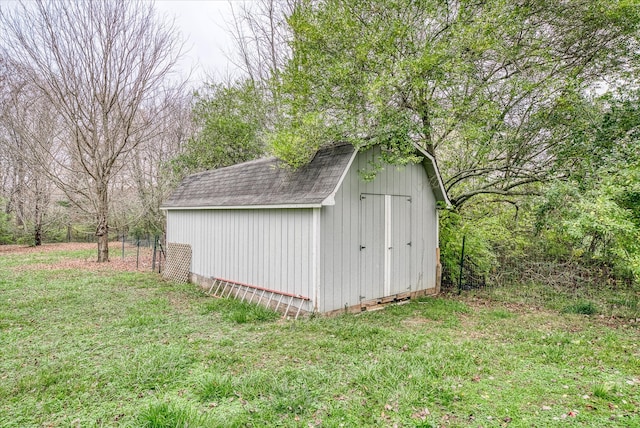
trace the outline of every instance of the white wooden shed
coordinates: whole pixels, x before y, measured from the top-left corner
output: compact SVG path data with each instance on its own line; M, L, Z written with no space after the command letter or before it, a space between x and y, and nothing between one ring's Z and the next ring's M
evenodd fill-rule
M309 164L297 170L285 169L276 158L261 159L187 176L162 207L167 215L168 268L186 253L192 256L187 263L190 279L213 292L259 301L290 313L309 312L325 313L340 310L363 310L384 303L436 292L439 284L438 203L449 204L434 158L420 148L415 147L423 162L402 167L385 165L372 181L365 181L359 171L371 170L371 162L378 159L380 147L357 152L351 144L341 144L319 150Z

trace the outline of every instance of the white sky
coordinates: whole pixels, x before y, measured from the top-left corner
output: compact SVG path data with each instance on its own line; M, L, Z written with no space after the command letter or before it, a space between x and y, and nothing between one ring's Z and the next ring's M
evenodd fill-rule
M175 26L181 31L185 44L186 53L182 61L179 65L181 73L187 76L192 69L190 80L191 85L198 86L205 81L220 80L230 75L238 74L238 68L229 61L234 48L232 38L227 29L227 23L232 20L232 8L237 11L245 4L242 0L238 1L218 0L155 0L156 10L160 16L165 15L170 18L175 18Z

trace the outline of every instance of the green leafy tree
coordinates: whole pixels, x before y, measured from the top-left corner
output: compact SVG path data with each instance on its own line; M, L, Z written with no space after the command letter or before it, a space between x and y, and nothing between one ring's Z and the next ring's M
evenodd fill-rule
M635 1L579 0L569 2L488 0L483 2L422 0L328 0L300 3L290 18L292 56L280 76L283 122L270 139L273 151L293 164L303 164L316 147L339 137L359 147L380 143L387 148L388 159L402 164L414 141L438 158L452 202L459 207L477 196L491 194L506 197L535 194L539 183L564 173L555 168L558 156L570 141L575 112L572 105L583 92L604 77L628 71L639 40L640 10ZM325 134L316 132L318 122L326 128ZM286 130L296 130L295 138Z
M259 90L250 81L228 84L212 84L203 91L196 94L193 110L193 118L195 126L195 135L189 139L183 152L170 163L178 178L191 173L230 165L257 158L264 153L264 144L262 138L265 114L265 106Z
M595 123L587 131L579 130L579 137L582 142L581 148L563 160L572 173L568 179L554 183L538 208L537 230L553 246L565 249L565 254L592 262L600 262L614 267L619 275L633 275L640 279L640 93L628 93L621 96L606 96L599 100L600 108L599 123Z

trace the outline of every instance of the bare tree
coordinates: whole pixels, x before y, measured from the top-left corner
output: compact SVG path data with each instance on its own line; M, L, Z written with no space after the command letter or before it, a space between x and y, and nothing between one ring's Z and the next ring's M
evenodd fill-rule
M115 183L115 202L123 209L119 210L117 221L120 228L127 229L134 227L141 231L157 233L164 228L164 215L159 208L162 202L176 185L176 175L171 172L169 163L181 150L193 133L193 124L191 118L191 97L170 94L164 99L158 99L156 106L147 106L144 113L147 120L154 121L154 125L146 128L148 132L139 136L141 140L136 149L128 159ZM158 110L168 112L168 114L157 115Z
M29 143L37 140L43 143L42 147L52 147L60 128L60 121L51 104L41 97L18 76L14 75L4 79L1 99L3 108L0 112L0 143L6 164L5 176L8 186L6 211L15 215L16 227L26 229L28 225L33 227L33 242L37 246L42 243L43 230L54 186L49 178L47 172L56 173L45 168L53 163L47 155L50 151L41 150L36 157L33 153L36 148Z
M16 70L35 87L44 98L56 108L68 132L65 139L60 142L63 150L51 155L65 173L53 177L72 203L90 212L95 218L99 262L108 261L108 247L110 184L122 166L122 158L128 156L141 141L140 137L152 124L141 114L167 82L183 47L172 24L157 20L152 4L141 0L81 1L66 2L49 0L37 0L33 2L21 2L10 9L0 10L0 29L3 35L4 55Z
M293 12L299 0L258 0L254 2L244 3L234 10L232 20L228 23L230 32L234 40L236 57L231 59L256 85L267 84L271 79L276 78L291 57L291 50L289 44L291 33L287 19Z

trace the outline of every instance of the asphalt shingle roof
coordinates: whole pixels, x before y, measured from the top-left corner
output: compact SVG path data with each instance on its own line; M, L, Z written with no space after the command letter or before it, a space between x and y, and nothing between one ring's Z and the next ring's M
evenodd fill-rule
M343 144L319 150L310 163L296 170L289 169L280 161L275 158L265 158L191 175L185 178L179 186L163 204L161 208L236 207L244 206L299 205L320 204L335 190L342 175L349 166L350 160L355 149L351 144Z

